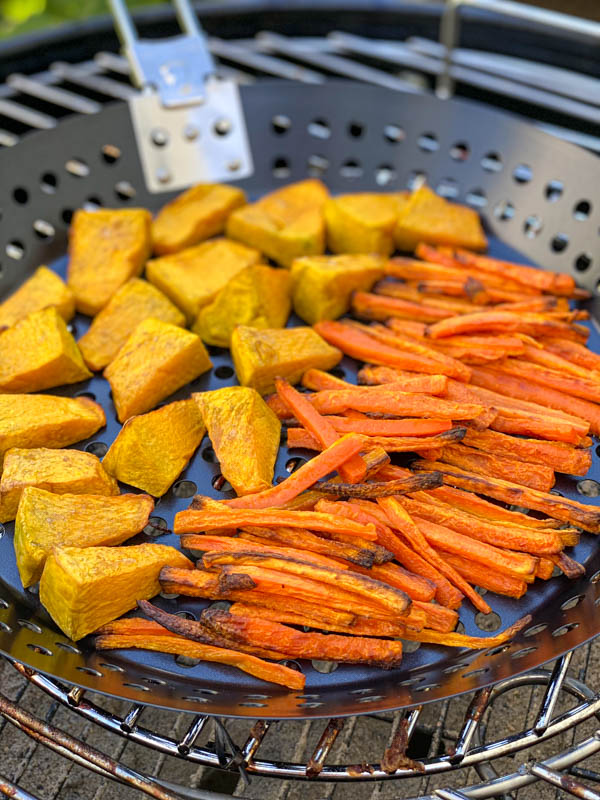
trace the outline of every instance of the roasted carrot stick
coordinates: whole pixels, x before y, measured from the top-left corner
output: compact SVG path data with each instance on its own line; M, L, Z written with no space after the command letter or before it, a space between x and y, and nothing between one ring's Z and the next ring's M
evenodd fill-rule
M370 320L384 321L390 317L403 318L427 323L431 323L454 316L453 310L440 308L432 305L428 305L395 297L387 297L380 294L375 294L364 292L355 292L352 299L352 310L360 317Z
M315 368L311 368L306 371L302 377L302 385L307 388L316 391L325 389L348 388L353 385L331 374Z
M589 532L600 533L600 507L582 504L560 496L536 491L501 479L485 477L438 462L420 461L410 465L414 469L428 471L441 471L444 477L444 482L456 487L486 495L502 502L536 510L560 520L568 522Z
M208 568L231 564L237 567L256 566L288 573L315 580L340 589L360 595L366 602L379 605L393 614L407 614L411 599L403 592L395 588L363 575L359 575L350 570L344 570L332 567L323 567L282 556L272 556L266 553L208 553L203 556L203 563Z
M486 305L489 299L484 286L481 282L469 276L461 280L443 279L426 279L418 282L417 289L426 294L438 294L469 298L474 303L482 305Z
M314 395L311 402L322 414L336 414L348 408L364 412L390 414L397 416L408 416L458 420L475 419L483 413L483 406L469 403L459 404L425 395L396 391L388 387L388 391L362 387L352 390L331 390L319 392Z
M352 519L366 524L373 523L377 525L378 540L381 545L394 554L397 560L411 572L428 580L435 586L435 598L442 605L453 609L459 606L463 597L462 593L451 584L446 577L428 562L404 543L391 529L386 523L388 522L385 512L374 504L366 501L354 501L350 503L331 503L323 500L318 504L323 510L327 509L347 519Z
M141 617L128 617L118 619L104 624L93 633L96 635L155 635L176 636L176 635L155 621Z
M553 369L548 369L537 364L515 358L510 358L492 366L500 372L519 378L523 378L545 387L549 387L572 396L595 402L600 398L600 378L584 378L559 372Z
M428 334L433 340L466 333L477 333L485 331L500 332L504 334L521 332L535 336L540 335L560 336L577 339L584 334L576 329L566 321L551 319L548 315L532 313L515 313L503 311L486 311L447 318L428 326Z
M418 601L427 602L433 599L435 594L435 588L434 584L418 575L413 574L397 564L388 563L380 566L376 565L369 569L354 565L352 569L403 591L414 601ZM435 606L435 608L443 608L443 606Z
M528 345L523 344L522 358L528 362L532 362L551 370L561 372L581 378L587 381L591 377L595 377L596 380L600 380L598 376L590 376L590 372L589 368L580 366L557 354L545 349L536 343L537 346Z
M590 468L592 459L590 449L577 448L561 442L547 442L536 439L527 439L510 436L490 430L478 431L468 428L463 440L464 444L487 452L505 456L506 455L534 464L547 465L559 472L576 475L585 475Z
M411 544L414 550L418 549L421 555L438 570L467 597L468 597L476 608L484 613L488 613L491 609L487 603L454 569L441 559L430 544L430 539L423 535L422 526L412 519L396 498L390 497L383 497L377 501L394 527L401 531Z
M509 641L522 629L531 623L532 618L528 615L515 623L503 632L489 637L474 637L458 633L442 633L425 629L417 633L407 630L402 637L407 640L420 641L426 643L458 647L466 647L472 649L485 649L499 646Z
M101 650L135 648L179 655L233 666L264 681L281 685L296 690L303 690L306 679L302 673L282 665L268 662L251 655L235 651L203 644L181 637L142 635L122 635L115 634L99 636L95 643L96 649Z
M571 579L579 579L585 575L585 566L570 557L563 552L550 557L555 564L565 575Z
M464 469L507 480L544 492L549 492L555 484L554 470L550 467L524 462L514 458L482 452L459 443L457 444L449 444L444 447L441 461Z
M494 571L488 567L459 555L439 550L441 556L449 563L466 579L480 587L496 593L518 599L524 595L527 590L527 583L515 577Z
M390 367L380 366L375 367L368 365L360 370L358 374L360 388L369 387L372 391L383 390L392 388L399 391L414 393L422 393L436 395L443 394L447 387L448 379L446 375L421 375ZM374 380L371 376L385 375L387 379L382 381ZM354 390L359 387L355 385Z
M572 341L559 338L542 338L541 341L545 350L561 357L577 365L590 370L600 371L600 356L592 352L583 345Z
M289 657L331 660L350 663L365 663L387 667L397 666L401 662L402 654L402 645L400 641L343 636L336 634L324 635L317 633L306 633L275 622L248 617L235 616L219 609L211 608L204 611L202 615L203 621L212 628L241 642L252 643L260 641L267 643L275 642Z
M587 421L590 425L590 431L595 434L600 434L600 406L589 401L577 398L547 386L543 386L525 378L512 376L489 367L484 368L478 367L473 369L472 383L484 388L522 400L535 402L541 405L574 415Z
M327 342L341 349L345 354L362 361L392 366L419 373L440 374L440 365L438 361L421 357L413 353L401 351L396 348L376 341L373 337L350 325L337 321L323 321L316 324L314 328Z
M275 386L278 397L285 403L296 418L310 433L317 441L319 446L315 449L323 450L329 447L341 437L328 421L288 382L280 378L275 378ZM358 453L339 466L338 471L343 480L350 483L357 483L364 479L366 472L366 463Z
M555 565L553 560L549 557L540 557L539 559L538 566L536 572L536 578L543 580L549 580L553 575Z
M166 566L161 569L159 577L161 586L167 593L181 594L215 599L223 596L217 575L203 570L188 570L180 568ZM237 589L243 591L255 588L254 582L247 576L240 576Z
M367 440L370 445L379 446L389 452L413 452L417 450L435 449L463 439L465 434L465 428L454 428L432 437L394 436L369 436ZM288 447L294 447L321 450L320 443L305 428L289 428L287 436ZM370 420L370 422L394 422L386 420Z
M502 525L497 522L489 522L465 513L448 504L438 505L406 497L399 500L412 516L417 516L456 531L464 535L493 546L537 555L550 554L560 552L563 546L559 532L554 530L541 532L528 528L522 528L511 525Z
M348 434L343 436L325 450L303 465L277 486L254 494L236 498L224 502L232 508L244 508L263 509L282 505L294 498L317 481L337 469L364 448L365 439L357 434Z
M353 432L368 436L395 437L429 437L449 431L452 427L452 422L448 420L432 419L373 419L365 417L359 419L336 416L330 416L326 418L338 433L348 433Z
M372 498L393 495L399 495L411 492L438 487L442 482L441 477L430 473L432 479L425 484L421 482L414 475L396 480L379 482L373 481L362 484L343 484L336 482L319 482L318 487L324 494L345 497Z
M558 273L479 255L462 249L457 249L453 254L455 259L460 263L479 270L485 273L490 273L508 278L527 287L534 287L544 292L568 296L572 294L575 288L575 282L571 275L563 273Z
M429 602L414 601L412 608L417 609L425 613L425 623L424 627L443 632L449 632L454 630L458 622L459 617L457 612L440 605Z

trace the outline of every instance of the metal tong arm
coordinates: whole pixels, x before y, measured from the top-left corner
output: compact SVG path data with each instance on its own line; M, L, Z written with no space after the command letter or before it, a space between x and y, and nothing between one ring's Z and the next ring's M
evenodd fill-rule
M215 71L215 66L207 46L204 34L189 0L173 0L177 17L184 34L167 39L157 40L143 40L138 38L137 32L125 0L108 0L117 32L123 47L123 52L130 64L134 82L141 88L152 88L157 92L164 107L174 107L202 103L205 95L205 82Z

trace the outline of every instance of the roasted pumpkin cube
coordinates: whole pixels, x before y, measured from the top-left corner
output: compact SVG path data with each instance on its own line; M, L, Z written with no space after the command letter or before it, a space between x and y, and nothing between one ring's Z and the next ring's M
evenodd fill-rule
M88 452L76 450L63 450L43 448L30 449L12 448L5 453L3 474L0 480L0 523L15 519L20 498L25 487L32 486L59 494L78 494L119 495L119 488L116 481L106 473L98 457Z
M204 436L205 428L199 409L193 400L189 399L171 403L147 414L132 417L126 422L104 458L103 465L107 472L122 482L141 489L158 498L166 493L188 463Z
M430 244L463 247L474 250L485 250L487 242L478 213L472 209L452 203L437 195L424 185L413 192L409 200L401 209L394 233L394 238L398 249L413 252L419 242L425 242Z
M184 326L186 321L185 316L168 298L153 285L141 279L133 278L118 289L108 303L93 320L91 326L78 342L84 360L91 370L100 370L112 361L135 328L142 321L150 317L179 326Z
M150 410L162 400L213 366L200 338L195 334L176 326L150 317L139 323L115 358L106 368L103 373L111 385L113 399L119 420L123 422L130 417Z
M77 210L73 218L69 236L69 260L67 276L67 283L74 293L77 310L93 316L105 306L118 288L131 278L140 274L151 251L151 213L144 208L129 209L103 209L92 211Z
M226 239L212 240L171 255L149 261L146 268L146 277L178 306L186 315L188 323L192 323L201 308L211 302L222 288L241 270L262 260L260 253L256 250Z
M0 392L33 392L65 384L77 383L93 376L84 364L82 356L74 339L67 329L65 321L54 306L39 311L33 312L0 334Z
M151 598L160 591L158 576L163 566L169 566L192 569L193 563L173 547L145 542L139 545L123 547L56 547L47 558L40 583L40 601L62 632L73 640L78 640L135 607L138 600Z
M231 352L239 383L254 388L263 395L274 390L274 381L276 377L282 377L293 383L297 383L308 368L327 370L335 366L342 358L342 353L324 341L312 328L304 327L281 329L258 329L245 326L238 326L233 333L231 341Z
M18 569L24 588L39 582L47 556L55 547L64 546L90 547L119 545L144 529L155 505L153 499L146 494L127 494L111 497L97 495L59 494L28 486L22 492L15 523L14 544Z
M399 211L399 204L396 196L391 194L359 193L336 196L328 200L324 209L327 234L327 242L330 250L335 253L345 254L350 253L369 253L387 256L393 252L394 248L393 234Z
M256 248L283 266L289 267L295 258L307 255L323 253L325 248L325 225L323 211L325 203L329 196L326 187L318 180L311 179L292 184L265 196L255 203L238 209L231 214L227 222L226 231L228 236Z
M68 322L73 316L75 312L75 301L73 293L60 277L56 273L44 266L40 266L16 291L0 304L0 328L11 326L31 313L51 306L55 307L63 319Z
M291 309L290 293L292 288L289 271L259 264L244 269L231 279L212 302L201 310L192 329L208 344L223 347L229 347L232 333L235 327L240 324L258 328L275 328L285 326Z
M105 413L100 405L86 397L73 398L39 394L34 395L20 394L0 394L0 466L7 450L14 447L27 448L60 448L90 437L106 424Z
M228 217L232 211L246 203L245 193L239 188L222 184L199 184L185 191L163 207L154 220L152 226L152 236L154 252L161 255L177 252L223 232Z
M358 255L314 256L294 260L291 271L293 308L302 319L311 324L324 320L335 319L348 311L350 307L352 292L357 291L367 291L383 274L384 259L378 255Z
M272 484L275 463L280 443L281 422L255 389L239 386L234 386L192 395L200 409L223 476L227 479L238 495L250 494L269 488Z

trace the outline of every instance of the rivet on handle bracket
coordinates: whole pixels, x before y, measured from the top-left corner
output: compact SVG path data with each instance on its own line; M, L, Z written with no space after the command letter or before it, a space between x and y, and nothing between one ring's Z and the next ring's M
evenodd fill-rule
M140 40L124 0L109 0L117 31L123 46L123 52L130 62L134 81L142 90L128 101L147 187L153 193L175 190L200 182L216 182L242 178L252 174L253 166L245 122L237 85L232 81L215 78L213 60L207 48L203 32L188 0L174 0L175 9L184 34L165 40Z

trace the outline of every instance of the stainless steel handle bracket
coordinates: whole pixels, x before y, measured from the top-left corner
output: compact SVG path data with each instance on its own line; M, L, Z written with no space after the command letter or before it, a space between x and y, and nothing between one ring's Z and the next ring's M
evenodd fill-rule
M232 81L215 77L215 68L202 31L188 0L173 0L184 34L165 40L139 40L124 0L109 0L117 31L122 42L124 54L130 62L134 81L141 90L128 101L147 187L150 192L156 193L176 190L201 182L218 182L248 177L253 171L253 164L238 86Z

